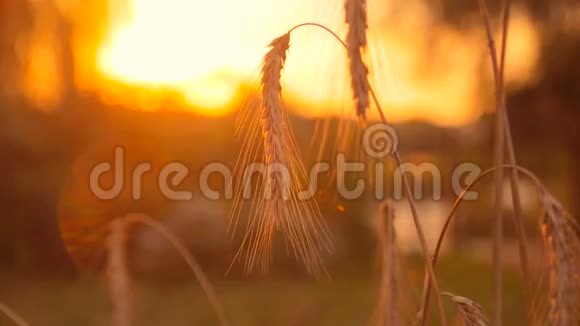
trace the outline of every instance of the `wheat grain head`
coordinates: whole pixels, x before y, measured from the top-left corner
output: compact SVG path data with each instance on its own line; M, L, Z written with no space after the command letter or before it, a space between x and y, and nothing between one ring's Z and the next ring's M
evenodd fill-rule
M550 310L548 318L551 324L559 326L570 325L580 325L580 240L578 236L578 226L571 216L557 199L547 191L542 191L541 202L543 212L541 229L548 255L548 280L550 295Z
M448 296L455 304L458 309L464 326L487 326L487 320L482 310L481 306L472 300L471 299L446 292L444 292L441 294Z
M366 112L369 107L369 99L370 85L368 79L368 68L362 58L367 46L367 36L366 34L368 26L366 7L366 0L345 0L345 21L348 27L346 39L347 48L347 52L349 60L349 68L351 80L351 86L353 93L353 98L355 102L356 112L357 116L362 120L366 119Z
M324 269L322 253L330 251L331 247L327 230L316 202L313 198L305 199L301 196L302 188L306 183L306 176L288 119L282 105L280 79L290 41L290 32L271 41L270 49L263 58L261 73L261 100L257 111L243 113L244 120L241 124L245 131L241 133L245 138L235 171L246 176L236 182L236 191L232 213L232 228L236 228L248 186L247 173L241 170L256 162L260 163L258 170L262 176L257 195L252 199L249 212L250 217L240 249L236 256L236 260L244 256L244 267L246 274L257 267L264 271L268 269L273 255L273 246L277 238L276 234L281 232L287 252L303 263L311 274L319 275Z

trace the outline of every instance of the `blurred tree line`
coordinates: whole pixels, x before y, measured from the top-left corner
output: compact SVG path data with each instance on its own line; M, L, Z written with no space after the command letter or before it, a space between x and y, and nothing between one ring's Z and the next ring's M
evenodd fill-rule
M217 121L200 117L166 112L146 113L134 111L122 112L106 109L107 105L94 95L81 93L76 86L74 42L79 31L93 34L98 41L106 30L107 1L0 0L0 181L0 270L28 271L45 275L69 275L73 270L59 237L58 216L59 194L73 160L92 139L133 130L155 129L160 119L173 126L178 120L199 125L206 123L220 130L228 130L232 119ZM575 193L580 187L580 130L577 126L580 116L580 11L577 1L565 0L551 1L513 1L529 9L537 25L541 26L541 41L540 74L534 82L509 92L508 105L519 163L535 171L569 203L574 214L580 214L580 201L574 199ZM55 74L48 79L59 85L60 93L56 110L46 112L28 99L24 72L29 68L29 49L36 33L46 32L47 25L56 51ZM489 149L492 143L489 137L479 141L481 146L463 146L455 140L461 137L461 131L431 128L412 137L412 143L433 152L438 157L469 157L468 153L487 161L490 152L482 153L481 148ZM477 1L445 0L433 3L433 10L440 10L447 23L461 29L464 17L478 14ZM161 131L147 134L152 137L162 137L159 146L175 143L183 145L183 139L202 138L207 149L223 144L224 140L204 136L203 132L183 125L178 131ZM490 7L497 17L500 1L491 1ZM413 122L401 126L401 130L415 130ZM479 122L489 128L492 120L485 117ZM41 20L47 23L39 30L38 24ZM435 144L431 139L445 139Z

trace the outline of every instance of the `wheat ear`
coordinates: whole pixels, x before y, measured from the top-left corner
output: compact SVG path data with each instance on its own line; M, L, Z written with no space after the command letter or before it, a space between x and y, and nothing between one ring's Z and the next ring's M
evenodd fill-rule
M261 189L252 202L250 210L250 217L240 249L235 260L245 254L244 267L246 274L257 267L263 271L268 269L273 255L273 246L276 239L276 231L282 233L287 251L303 263L311 274L318 275L325 271L321 252L331 250L327 229L313 196L303 198L302 187L306 182L306 176L287 116L282 106L280 79L290 41L290 32L271 41L269 50L263 59L261 74L261 102L254 116L248 116L247 134L238 163L243 168L248 168L253 159L260 161L259 171L262 175ZM232 216L235 217L234 229L241 206L248 184L247 171L243 171L244 177L236 186L241 191L236 191ZM257 137L251 136L258 131Z
M126 247L127 243L126 223L124 219L115 219L110 222L107 243L108 250L106 271L112 308L112 325L117 326L127 326L131 325L132 313L132 298L130 285L131 281L127 265Z
M320 214L314 200L312 201L312 205L302 200L292 206L306 208L303 212L312 213L309 218L298 220L298 225L308 227L304 233L304 229L297 233L300 237L307 240L306 249L306 253L312 253L311 257L314 257L315 266L324 266L319 263L320 259L320 248L327 249L331 248L327 235L324 221L319 218ZM403 182L404 190L411 210L412 216L421 246L426 266L427 274L437 297L437 301L441 323L443 326L447 325L441 297L438 284L431 261L429 251L413 197L407 175L403 175ZM334 37L348 50L348 45L339 38L332 30L322 25L314 23L302 23L294 27L286 34L282 37L277 39L271 44L272 48L264 60L266 67L267 57L273 53L277 53L281 64L275 66L281 68L283 65L285 57L285 51L288 47L290 32L300 27L309 25L324 29ZM255 223L256 220L264 220L264 211L260 209L264 202L259 202L257 211L262 212L258 217L251 221L240 251L236 256L237 258L245 245L251 248L258 248L258 253L260 246L247 245L248 239L260 239L263 232L258 230L257 236L252 232L252 228L256 229L256 225L264 225L264 223ZM293 144L292 132L288 129L286 135L288 135L291 141L289 142L292 146L290 152L296 155L294 160L290 159L290 163L294 163L294 167L298 167L298 169L293 169L293 180L302 173L304 175L303 169L298 158L297 150ZM247 137L242 152L242 159L238 161L237 166L253 156L255 151L254 142L251 137ZM368 90L377 109L383 124L389 125L379 101L367 80ZM240 211L240 206L241 196L238 191L234 200L234 207L232 211L232 217L238 216ZM398 152L395 147L392 153L398 167L402 166L402 161ZM280 74L276 74L277 79L272 79L275 86L278 91L276 96L280 96L280 89L279 80ZM290 237L290 242L296 255L296 244ZM276 50L276 42L285 45L280 47L284 51ZM250 260L246 262L246 267L252 267L254 263ZM302 256L308 267L310 258ZM265 85L264 80L266 79L263 74L262 82L263 94ZM364 3L358 8L364 12L365 8ZM237 223L237 218L233 218L233 222L234 228ZM282 230L287 234L291 234L290 230ZM298 185L298 182L293 182L292 185ZM251 211L255 211L253 204ZM317 248L313 247L310 243L313 243ZM251 253L250 258L255 255ZM317 239L312 242L310 239ZM314 270L311 266L309 270ZM265 72L265 66L262 71ZM280 103L279 97L277 103ZM298 174L295 170L299 170Z
M487 326L487 320L482 310L481 306L472 300L465 297L455 295L447 292L443 292L442 294L450 297L457 307L461 317L464 326Z
M377 317L377 325L383 325L392 326L403 325L401 310L400 285L402 281L401 278L400 262L395 240L394 220L395 214L392 202L388 200L380 205L379 212L380 221L378 230L379 248L381 255L381 281L379 299L377 309L375 314Z
M367 46L367 36L366 34L368 26L366 7L366 0L346 0L344 4L345 8L345 21L348 27L346 39L348 59L349 59L349 68L351 80L351 86L356 109L356 113L359 119L365 120L367 111L369 107L369 101L370 85L368 79L369 70L362 58Z
M539 179L529 170L520 166L508 164L504 164L484 171L470 184L463 191L457 198L448 216L440 233L435 250L432 263L436 265L443 240L457 209L463 201L464 195L478 183L482 178L495 172L499 169L507 169L516 170L532 180L539 191L541 204L544 211L542 222L542 230L544 241L548 249L550 260L548 265L549 273L549 283L551 295L550 304L551 311L548 317L553 325L561 326L578 324L580 316L579 310L580 292L580 241L578 234L580 228L577 223L556 199L548 192ZM423 294L423 302L421 311L425 311L429 301L430 286L427 278ZM546 325L546 321L533 319L530 324ZM541 312L534 311L530 317L539 316L543 318ZM418 318L422 318L421 313Z
M549 273L550 307L549 319L552 325L558 326L571 325L580 325L580 241L576 222L555 197L546 191L543 191L541 201L543 210L542 227L542 233L549 257L548 269Z

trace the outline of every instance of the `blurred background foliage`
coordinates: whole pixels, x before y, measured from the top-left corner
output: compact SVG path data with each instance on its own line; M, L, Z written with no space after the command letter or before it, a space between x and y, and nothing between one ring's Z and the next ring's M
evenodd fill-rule
M235 96L223 99L228 109L218 116L202 105L190 102L181 88L148 86L106 74L98 65L100 48L115 27L122 26L126 17L131 17L131 2L98 0L0 0L0 258L1 290L26 314L33 317L38 303L48 303L55 292L64 301L90 290L78 299L96 316L105 309L97 290L86 284L68 282L85 274L87 269L74 264L63 241L60 223L84 223L85 218L108 219L138 210L163 221L185 241L216 279L222 279L237 245L226 233L229 202L213 202L199 197L197 175L206 163L219 161L233 167L239 146L234 136L236 112L252 91L252 77L244 79L231 71L220 78L232 80ZM576 193L580 186L580 59L580 7L576 1L531 1L514 1L536 31L537 56L528 78L508 84L508 105L518 162L538 174L577 217L580 211ZM476 107L471 101L458 105L473 117L454 122L434 121L432 115L446 115L443 100L440 111L404 117L404 109L393 106L399 142L404 159L414 163L433 162L442 170L443 180L448 180L456 164L473 161L483 167L490 167L493 92L485 42L475 42L475 50L483 61L477 65L479 73L469 75L479 87ZM355 202L339 198L331 191L320 194L319 203L336 236L337 254L328 258L331 274L337 275L337 285L312 285L327 294L312 294L313 305L320 304L329 315L342 316L329 302L342 299L354 315L342 320L345 325L361 321L371 309L376 267L374 219L377 204L369 194ZM183 203L164 200L150 182L141 201L133 201L127 195L105 203L92 197L87 182L91 167L104 160L112 160L114 146L125 146L130 164L148 159L156 168L169 161L185 162L191 173L183 186L196 192L195 200ZM472 288L469 282L459 281L460 269L477 271L478 278L489 279L484 269L472 267L487 264L486 240L490 232L491 190L488 183L481 184L481 200L464 204L449 243L455 254L442 262L443 283L453 286L464 284L486 303L487 287ZM180 262L155 235L140 229L135 235L132 259L136 276L144 280L162 282L189 280ZM389 2L389 14L381 14L378 26L405 10L422 17L417 4L433 18L432 25L460 33L471 28L481 29L476 1L440 0L427 5L424 1ZM228 301L245 300L239 289L250 296L266 296L304 278L299 266L281 257L272 270L273 281L263 282L263 276L249 277L250 286L242 281L241 272L236 267L224 284L218 282ZM320 144L312 143L323 123L330 127L331 148L346 131L336 115L311 116L303 114L308 98L290 97L293 127L307 167L316 159ZM444 182L442 202L423 201L425 222L436 232L454 197L449 184ZM429 48L417 48L414 55L422 57L419 72L440 74L444 89L452 96L455 83L446 83L446 74L436 69L442 59L428 55ZM171 307L148 294L143 295L144 306L187 309L196 302L185 294L170 295ZM91 324L79 311L65 317L52 315L46 307L46 318L55 318L57 324ZM527 193L528 230L534 235L538 221L532 190ZM413 234L401 223L402 250L413 255ZM411 279L421 279L421 264L410 262ZM437 41L435 29L424 28L418 36ZM497 21L499 1L490 1L490 7ZM272 316L246 324L272 324ZM526 61L526 51L507 62ZM509 238L514 232L508 217L505 226ZM356 155L356 138L348 148ZM293 294L297 298L311 295L307 291ZM515 275L507 286L517 288ZM401 220L405 219L405 208L401 204ZM29 279L39 287L23 285ZM451 47L444 52L452 56L455 49ZM205 4L194 2L201 12ZM511 36L517 46L518 33ZM228 302L234 313L236 304ZM296 313L308 317L309 311Z

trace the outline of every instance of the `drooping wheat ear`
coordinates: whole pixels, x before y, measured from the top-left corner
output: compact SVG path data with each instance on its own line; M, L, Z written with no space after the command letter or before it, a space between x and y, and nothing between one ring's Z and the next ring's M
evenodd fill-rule
M455 304L458 309L464 326L485 326L488 324L487 319L484 314L482 310L481 306L472 300L465 297L455 295L451 293L446 292L442 292L442 294L448 296Z
M109 289L109 293L112 306L112 325L117 326L127 326L131 325L132 313L132 297L130 284L131 282L127 264L127 257L126 252L127 238L126 227L124 219L115 219L110 222L109 233L107 240L107 246L108 248L106 272Z
M550 294L550 308L549 319L551 324L556 326L573 325L580 325L580 240L578 234L578 226L571 216L557 199L546 191L543 191L541 202L543 210L542 227L542 233L549 257L548 271Z
M18 314L13 310L6 305L4 303L0 302L0 313L1 313L8 317L15 325L20 326L29 326L29 323L26 321Z
M366 34L368 26L366 6L366 0L345 0L345 21L348 28L346 40L352 91L356 109L356 113L359 118L363 120L366 118L366 112L369 107L369 99L370 85L368 79L368 75L369 71L367 66L363 60L363 56L367 46L367 36Z
M402 302L400 287L402 282L401 273L400 259L397 248L395 238L394 222L395 214L392 201L388 200L380 205L379 212L379 226L378 230L379 246L379 250L381 254L381 281L378 305L375 312L377 325L395 326L404 324L402 317L401 301Z
M327 229L314 198L310 196L303 197L302 188L306 183L306 175L287 116L282 106L280 79L290 41L289 32L270 42L270 49L264 57L261 72L261 102L257 111L243 114L247 122L246 126L245 139L236 169L242 177L236 184L236 191L232 213L234 229L240 213L243 200L248 199L246 191L251 184L251 180L248 176L250 164L258 161L262 163L257 170L262 174L262 181L259 185L260 189L254 197L250 209L250 217L240 249L235 260L245 255L244 264L245 273L250 273L256 266L264 271L268 269L273 255L273 247L278 231L282 233L287 251L303 263L311 274L317 275L324 271L322 252L331 250Z

